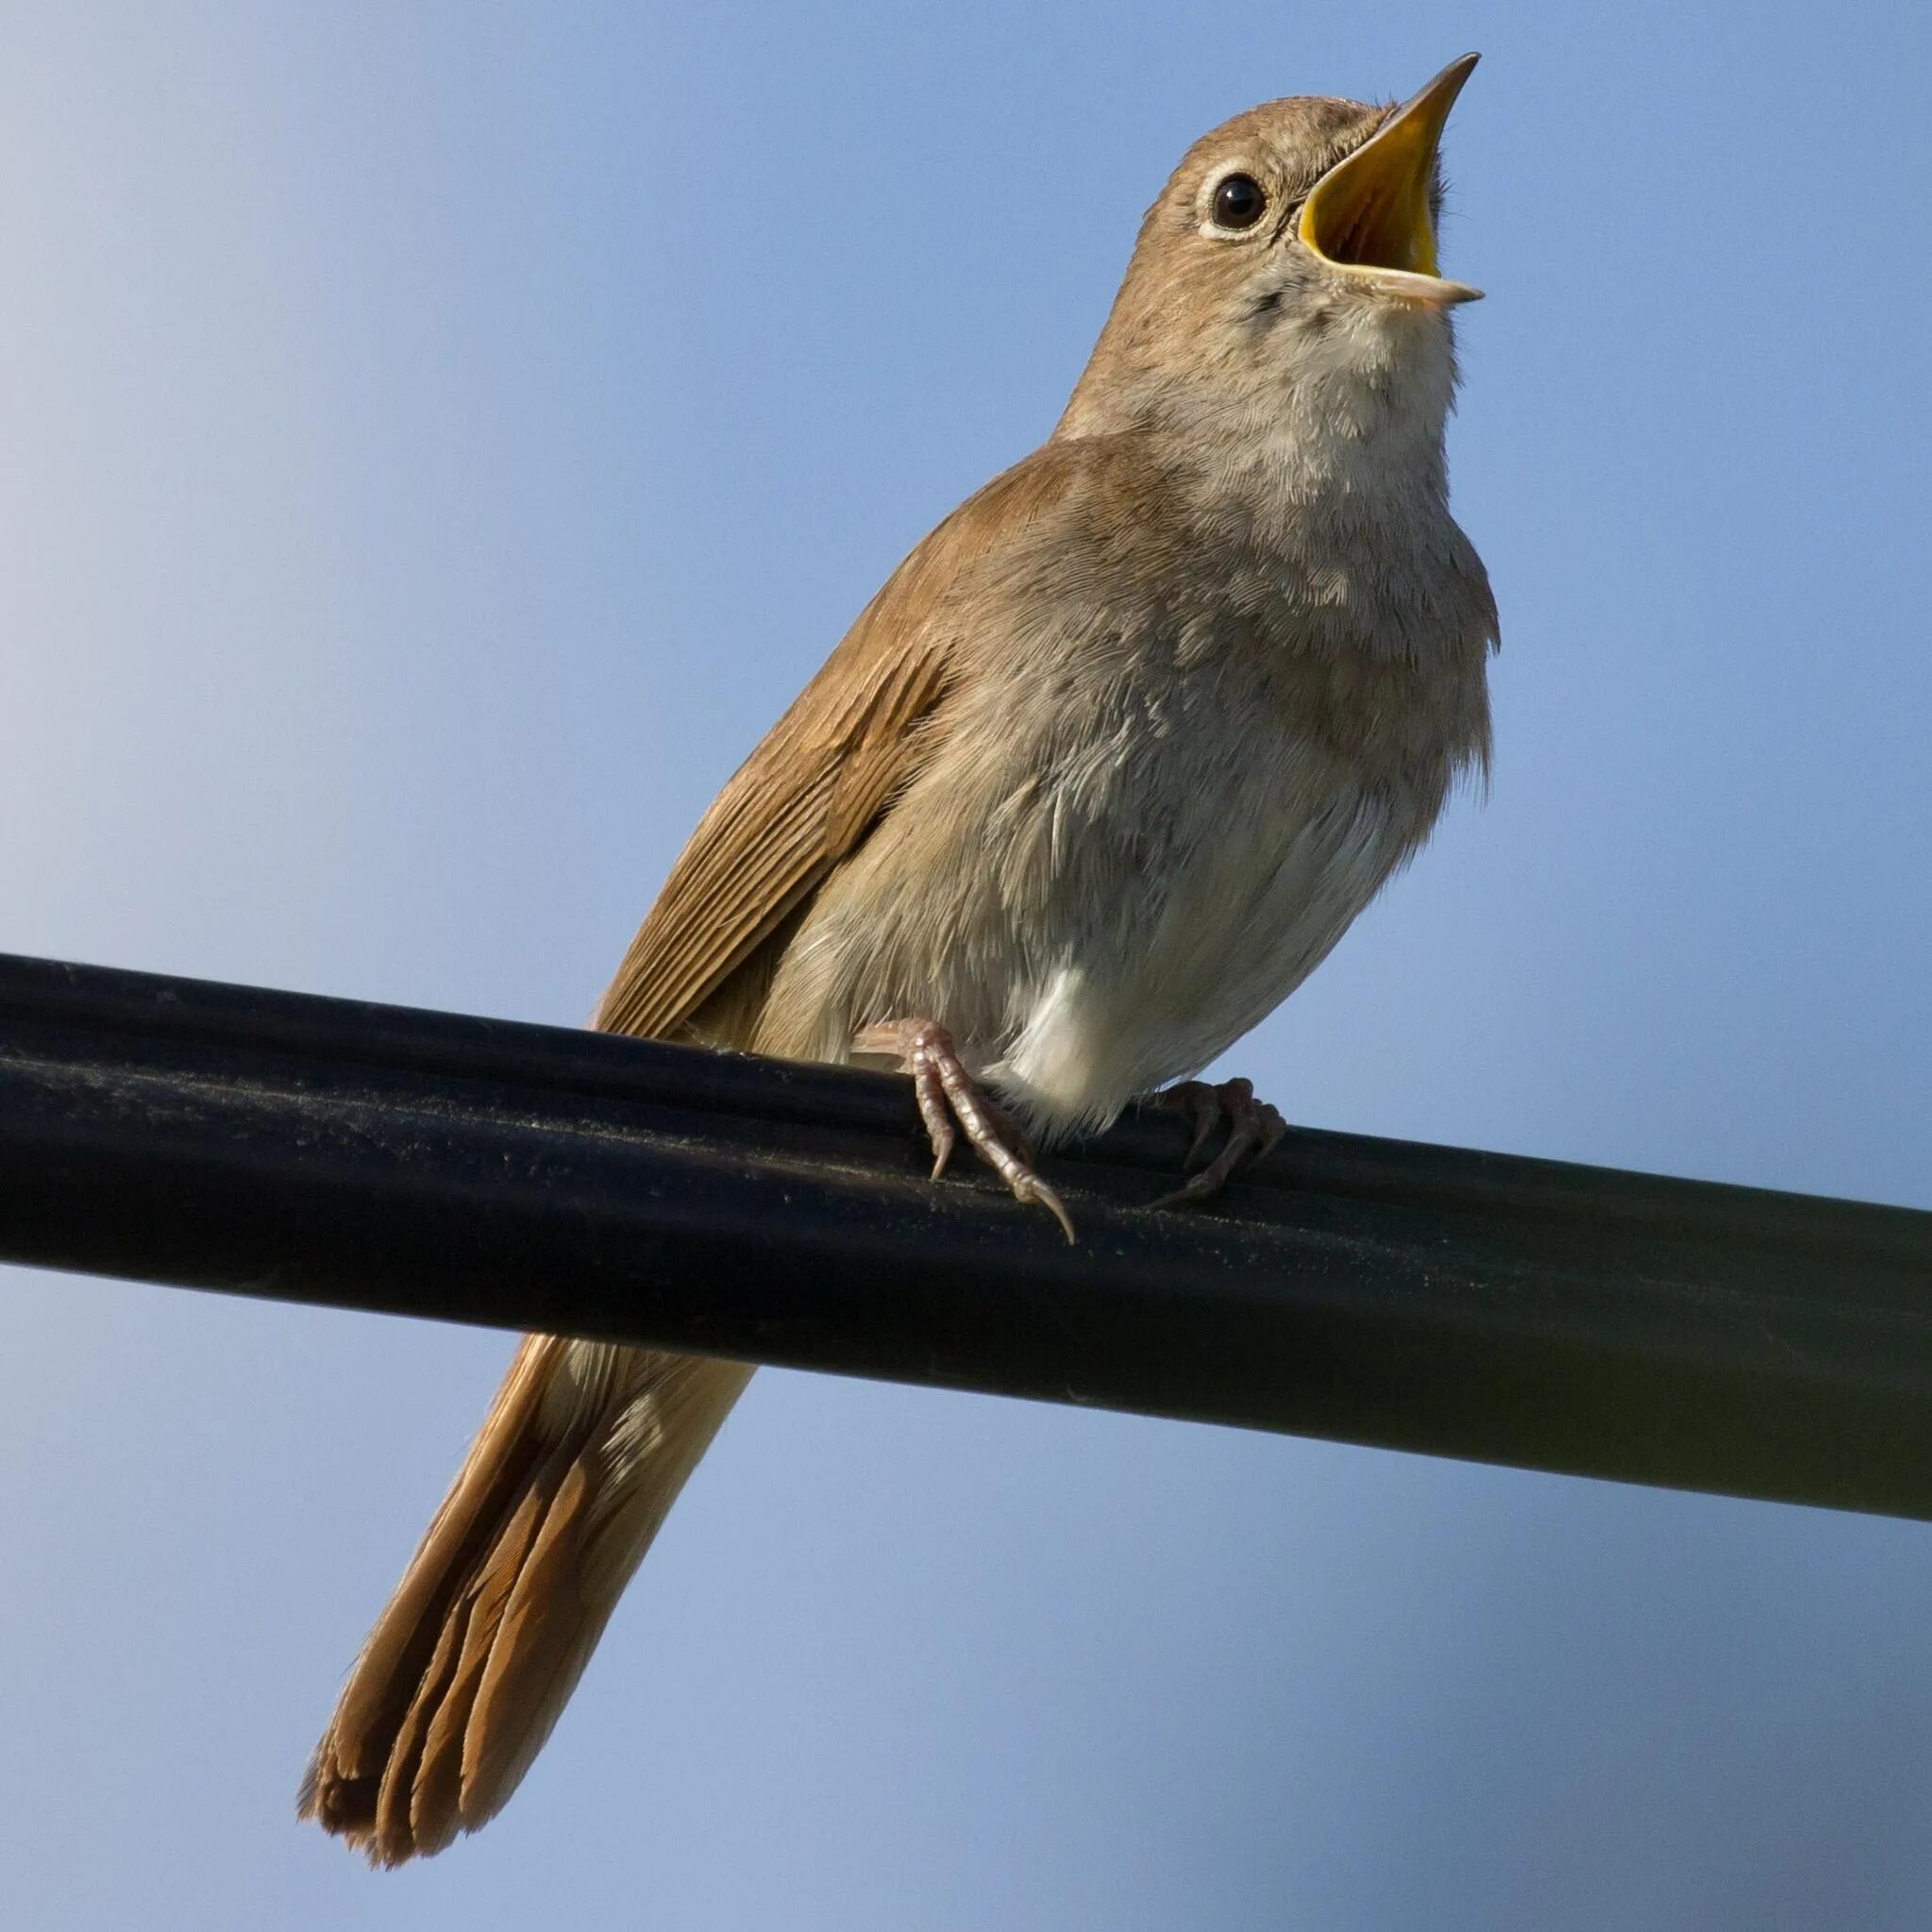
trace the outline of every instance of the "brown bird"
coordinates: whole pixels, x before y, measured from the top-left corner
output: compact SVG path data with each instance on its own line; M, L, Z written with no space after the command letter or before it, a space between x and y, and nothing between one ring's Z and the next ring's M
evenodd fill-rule
M1430 832L1458 779L1487 764L1486 666L1497 622L1484 568L1449 512L1443 434L1455 379L1450 309L1477 293L1436 274L1437 140L1473 55L1397 108L1302 97L1256 107L1198 142L1154 202L1094 354L1050 440L949 515L907 558L700 822L597 1010L597 1027L818 1061L883 1054L911 1069L940 1168L960 1134L1028 1201L1067 1217L1033 1167L1030 1141L1099 1127L1163 1085L1206 1127L1228 1117L1226 1144L1180 1193L1197 1200L1282 1129L1241 1082L1207 1089L1191 1077L1291 993ZM386 1866L439 1850L504 1805L555 1722L629 1577L752 1371L733 1363L535 1335L523 1340L484 1426L354 1669L304 1781L299 1808Z

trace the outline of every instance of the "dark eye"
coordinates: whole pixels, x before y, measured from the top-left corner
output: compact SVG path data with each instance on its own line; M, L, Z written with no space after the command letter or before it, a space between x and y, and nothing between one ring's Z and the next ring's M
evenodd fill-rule
M1266 208L1267 198L1263 189L1252 176L1237 173L1224 177L1215 189L1211 205L1211 217L1215 225L1225 229L1239 230L1250 228L1259 221Z

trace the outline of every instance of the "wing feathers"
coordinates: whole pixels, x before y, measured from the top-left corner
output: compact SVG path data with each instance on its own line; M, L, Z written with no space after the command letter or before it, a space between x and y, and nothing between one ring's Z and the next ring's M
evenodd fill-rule
M509 1797L554 1722L626 1582L751 1372L744 1365L530 1336L520 1346L482 1429L352 1672L303 1785L299 1808L386 1865L437 1850L489 1818ZM914 551L700 822L599 1007L595 1023L607 1030L668 1035L700 1016L729 1044L748 1043L789 922L890 806L941 717L962 643L953 595L964 572L1056 499L1096 446L1052 444L982 491Z
M814 680L747 761L699 824L635 938L592 1023L602 1029L649 1035L673 1033L714 996L866 834L906 778L956 671L959 639L953 598L964 572L1027 526L1091 467L1104 438L1048 445L969 499L916 548L867 607Z

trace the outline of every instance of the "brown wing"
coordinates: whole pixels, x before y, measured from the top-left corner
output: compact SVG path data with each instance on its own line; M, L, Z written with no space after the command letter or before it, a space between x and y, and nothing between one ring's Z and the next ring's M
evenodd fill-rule
M1077 445L1050 444L984 487L923 540L883 586L811 683L731 781L698 825L634 939L592 1022L598 1029L646 1035L670 1033L697 1015L819 888L831 871L870 832L908 772L915 728L936 712L953 673L957 633L946 620L949 595L964 571L1057 499L1078 462Z

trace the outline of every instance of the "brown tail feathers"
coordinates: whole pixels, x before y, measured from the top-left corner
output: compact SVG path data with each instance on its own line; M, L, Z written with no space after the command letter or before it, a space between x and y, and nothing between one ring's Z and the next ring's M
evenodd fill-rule
M521 1344L482 1429L352 1672L302 1784L298 1809L385 1866L434 1853L491 1818L511 1796L564 1705L621 1592L686 1479L750 1376L747 1366L532 1335Z

